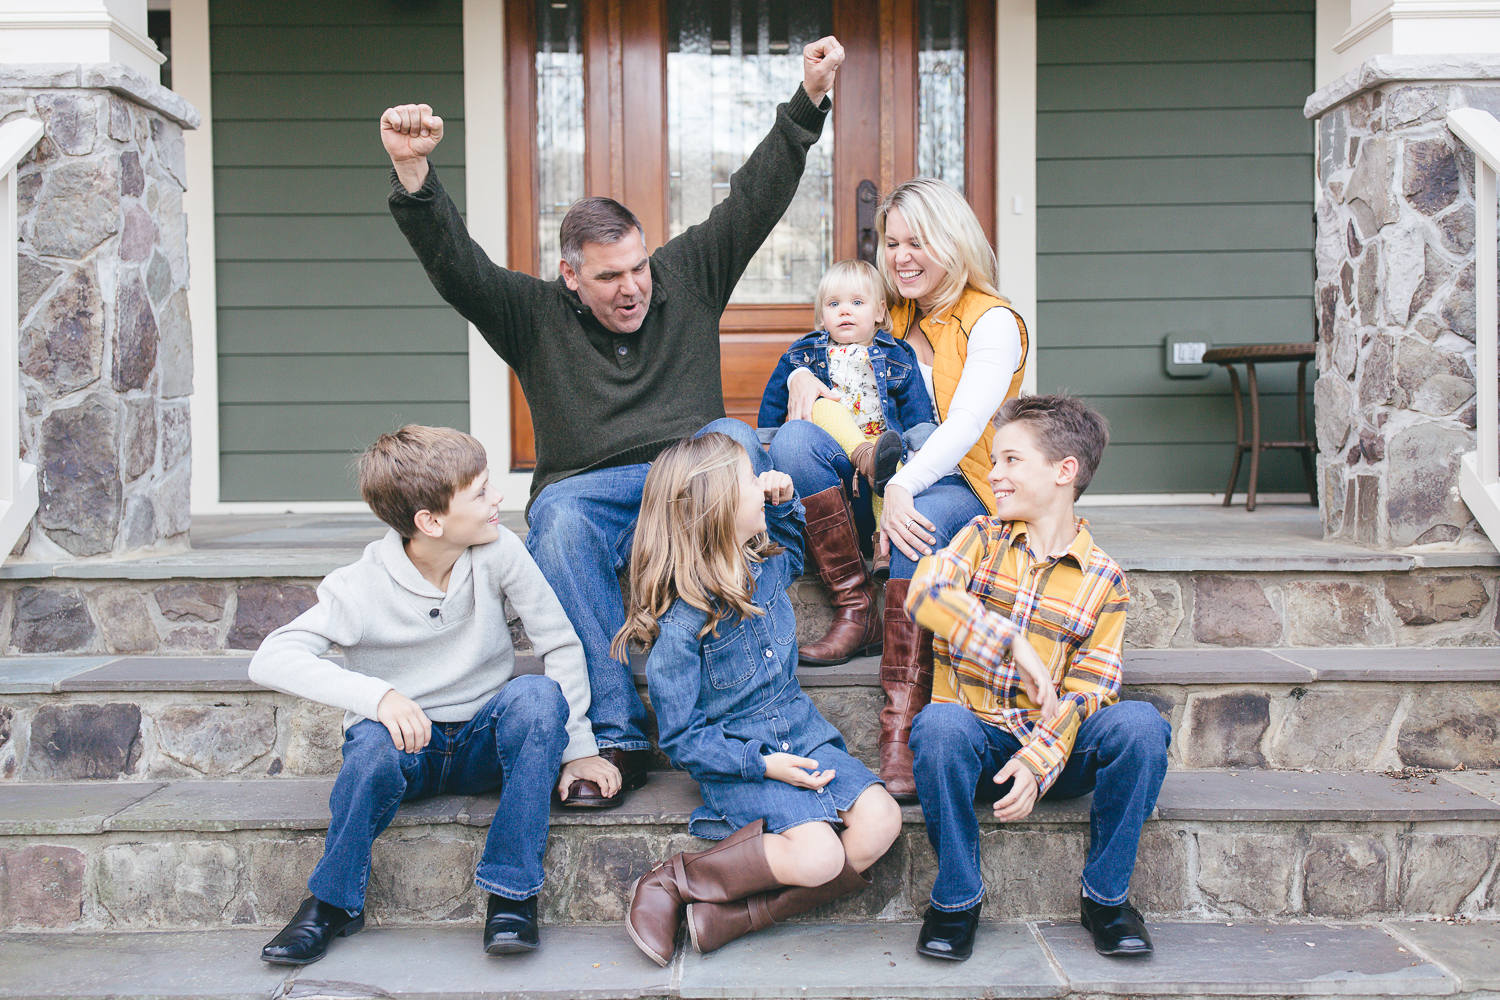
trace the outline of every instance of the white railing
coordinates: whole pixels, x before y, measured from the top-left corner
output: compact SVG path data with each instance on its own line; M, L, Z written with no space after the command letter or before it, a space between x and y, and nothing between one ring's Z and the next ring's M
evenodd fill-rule
M1468 107L1448 113L1447 126L1475 152L1476 270L1476 417L1477 450L1461 457L1460 495L1492 541L1500 547L1500 391L1496 391L1500 373L1500 310L1497 306L1497 191L1497 173L1500 169L1500 123L1492 114Z
M10 550L23 533L38 509L37 471L34 465L20 461L20 413L23 400L19 379L18 245L16 167L45 133L42 123L31 119L18 119L0 127L0 205L0 555Z

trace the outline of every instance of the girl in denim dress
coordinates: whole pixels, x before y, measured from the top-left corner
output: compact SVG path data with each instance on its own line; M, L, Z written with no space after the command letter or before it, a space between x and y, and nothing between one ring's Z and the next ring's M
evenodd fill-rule
M631 639L649 646L646 674L664 752L698 781L704 804L693 813L690 832L720 842L704 852L677 854L653 867L633 885L626 927L637 945L662 966L669 964L684 915L694 947L701 953L870 885L866 871L886 852L901 829L899 809L872 772L848 753L841 735L820 714L798 684L795 618L785 589L802 572L802 511L788 476L772 470L757 477L743 448L727 435L711 433L676 444L658 456L646 478L631 562L630 608L612 653L623 659Z

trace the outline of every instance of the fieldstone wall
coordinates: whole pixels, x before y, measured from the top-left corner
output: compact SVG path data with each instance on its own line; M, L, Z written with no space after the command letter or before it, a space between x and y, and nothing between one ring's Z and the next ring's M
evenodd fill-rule
M1196 821L1155 818L1144 829L1130 895L1154 919L1228 920L1290 918L1377 920L1461 916L1482 920L1496 917L1497 850L1492 822ZM48 832L0 842L0 929L144 930L280 925L305 895L305 877L323 853L323 821L311 829L235 829L233 824L84 835ZM484 909L471 877L487 835L493 800L438 799L421 811L402 811L374 845L368 901L370 916L382 926L474 920ZM601 816L599 823L553 821L539 913L547 925L620 923L628 908L630 885L656 859L706 846L675 822L612 826ZM979 862L989 890L986 919L1067 919L1077 911L1079 869L1086 855L1089 833L1086 815L1032 819L1002 826L982 813ZM937 863L921 822L908 822L892 847L872 868L873 886L803 919L853 923L918 919L927 903ZM278 810L270 796L246 792Z
M23 458L39 467L39 514L16 549L26 558L50 560L127 554L143 550L185 548L189 523L189 396L192 390L192 344L186 292L189 279L183 199L185 184L183 129L197 127L199 114L178 96L117 63L99 66L9 66L0 71L0 120L28 117L43 121L47 134L18 168L20 367L25 404L21 434Z
M1475 223L1473 154L1443 123L1450 108L1475 107L1500 115L1500 58L1463 57L1462 66L1440 55L1370 63L1310 98L1307 113L1318 120L1321 197L1317 212L1318 379L1315 388L1320 503L1326 534L1382 549L1434 543L1483 544L1481 532L1459 494L1459 458L1475 448Z

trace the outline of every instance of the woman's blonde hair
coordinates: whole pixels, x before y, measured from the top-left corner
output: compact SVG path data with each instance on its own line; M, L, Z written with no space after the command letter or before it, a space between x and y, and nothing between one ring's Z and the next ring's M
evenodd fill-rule
M889 313L885 300L885 286L880 273L873 265L858 259L837 261L826 271L819 283L814 304L814 324L817 329L826 329L821 310L833 290L852 287L861 288L881 306L881 315L876 318L877 330L883 322L888 322Z
M899 184L884 200L875 214L879 245L884 253L887 216L892 209L899 209L905 222L926 252L946 270L946 276L934 291L932 315L945 313L956 305L966 286L1008 302L997 290L997 258L977 218L960 192L948 183L932 178L918 177ZM880 269L888 306L894 306L901 298L887 264Z
M766 613L755 605L746 560L758 562L784 550L763 531L742 546L735 531L739 504L739 462L746 452L734 439L722 433L712 432L674 444L655 458L645 480L629 570L630 595L625 624L614 637L610 654L625 662L630 640L649 647L659 635L658 621L678 598L709 615L699 637L717 630L718 623L736 614L742 618Z

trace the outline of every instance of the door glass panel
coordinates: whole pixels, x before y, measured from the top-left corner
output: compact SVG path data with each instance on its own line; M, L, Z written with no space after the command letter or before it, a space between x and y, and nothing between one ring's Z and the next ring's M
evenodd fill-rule
M584 196L584 70L582 46L582 0L538 0L536 11L537 36L536 69L537 130L536 135L537 212L538 261L530 262L541 278L555 278L560 257L559 230L561 219L573 202Z
M918 101L918 174L945 180L961 191L965 191L966 0L919 0Z
M802 79L802 46L831 33L831 2L825 0L673 0L668 5L667 93L668 105L669 234L673 237L702 220L729 194L729 179L774 124L777 105L789 99ZM820 141L812 147L795 199L738 283L732 303L809 302L832 255L832 116L828 117Z

